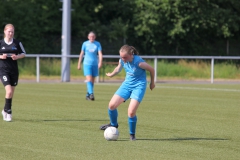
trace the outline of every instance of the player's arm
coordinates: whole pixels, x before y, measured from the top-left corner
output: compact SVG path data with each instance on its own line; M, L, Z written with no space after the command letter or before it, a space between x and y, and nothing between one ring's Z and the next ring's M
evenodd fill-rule
M23 53L21 54L17 54L19 55L13 54L12 53L11 58L14 60L20 59L25 57L25 54Z
M120 59L118 65L111 73L106 73L106 76L111 77L115 76L116 75L120 72L121 72L122 68L122 66L120 62Z
M25 57L26 53L26 52L21 42L19 42L18 50L20 54L15 55L17 54L13 53L14 54L8 54L8 57L10 57L14 60L20 59Z
M17 48L18 48L18 50L19 54L13 53L7 53L7 57L10 57L14 60L20 59L25 57L26 52L21 42L19 42L19 44Z
M150 89L153 90L151 89L155 88L155 84L154 80L155 76L155 72L154 68L149 65L148 63L144 62L140 62L139 65L139 67L148 71L149 71L150 75Z
M20 59L25 57L25 53L20 54L16 55L15 53L3 53L0 57L0 59L7 59L7 57L9 57L13 59L14 60Z
M83 58L84 52L82 49L79 56L78 64L77 68L79 69L77 70L81 70L81 63Z
M99 60L98 65L99 70L102 66L102 56L103 58L102 54L103 56L102 51L98 51L98 56Z

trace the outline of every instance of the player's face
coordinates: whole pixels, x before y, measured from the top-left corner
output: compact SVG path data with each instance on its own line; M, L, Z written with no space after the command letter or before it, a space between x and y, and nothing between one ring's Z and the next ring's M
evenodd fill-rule
M4 31L6 38L11 39L13 38L14 34L14 28L13 27L9 27L4 30Z
M96 38L94 34L92 33L91 32L88 36L88 38L90 42L94 42L95 38Z
M127 62L131 62L132 60L133 55L130 55L125 52L121 52L120 50L120 56L122 60L126 63Z

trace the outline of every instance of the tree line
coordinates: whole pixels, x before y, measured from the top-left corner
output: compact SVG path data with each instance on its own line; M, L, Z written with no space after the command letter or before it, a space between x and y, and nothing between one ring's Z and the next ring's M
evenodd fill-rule
M240 0L87 0L72 0L71 25L71 54L79 54L82 42L87 40L87 35L89 31L95 31L97 34L97 38L102 44L104 54L118 54L118 49L124 44L134 45L142 55L199 55L230 56L240 56ZM0 0L0 20L2 31L6 23L11 23L15 25L15 38L21 40L28 54L61 54L62 4L59 0Z

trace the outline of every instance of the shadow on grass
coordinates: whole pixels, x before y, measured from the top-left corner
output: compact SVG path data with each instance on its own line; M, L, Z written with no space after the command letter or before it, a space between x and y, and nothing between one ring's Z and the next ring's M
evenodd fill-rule
M136 139L138 140L142 141L140 140L156 141L200 141L204 140L211 141L216 141L214 140L218 141L222 141L227 140L229 139L217 138L201 138L189 137L186 137L182 138L174 138L160 139Z
M42 120L38 119L32 119L26 120L20 119L16 119L12 122L16 121L17 123L17 121L20 122L85 122L102 121L106 122L109 120L104 120L88 119L46 119Z
M159 139L141 139L137 138L136 141L223 141L228 140L230 139L216 138L199 138L189 137L186 137L182 138L175 138ZM122 139L118 139L117 141L130 141L129 138L120 138Z
M70 122L73 121L71 122L80 121L107 121L105 120L98 120L84 119L58 119L54 120L43 120L41 121L48 122Z

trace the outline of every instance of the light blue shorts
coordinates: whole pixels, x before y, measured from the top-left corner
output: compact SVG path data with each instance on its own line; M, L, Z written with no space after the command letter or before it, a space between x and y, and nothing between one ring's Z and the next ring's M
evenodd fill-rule
M119 89L114 93L117 95L118 95L124 99L125 101L129 99L129 98L137 100L140 103L141 102L145 94L146 89L146 85L141 86L137 87L129 87L123 84L119 87Z
M84 69L84 76L88 76L97 77L99 75L98 66L99 65L84 65L86 64L83 65Z

